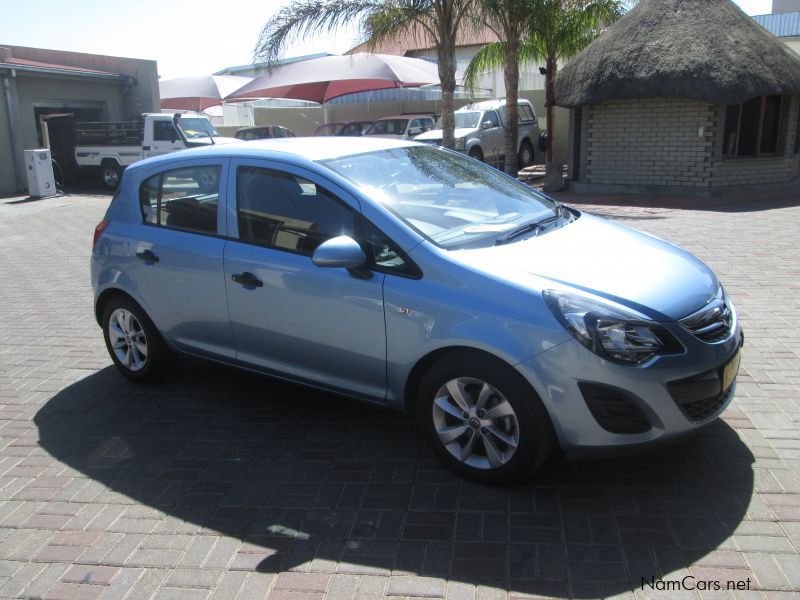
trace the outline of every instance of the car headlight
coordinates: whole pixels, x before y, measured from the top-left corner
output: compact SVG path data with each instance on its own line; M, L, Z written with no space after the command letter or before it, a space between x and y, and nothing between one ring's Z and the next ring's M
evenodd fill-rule
M640 365L658 355L682 352L683 348L679 341L661 325L635 314L605 303L585 297L547 289L543 294L544 300L555 316L561 323L581 344L602 357L617 362L629 365Z
M455 150L460 151L464 151L466 147L466 138L462 137L460 138L455 138L455 142L454 146Z

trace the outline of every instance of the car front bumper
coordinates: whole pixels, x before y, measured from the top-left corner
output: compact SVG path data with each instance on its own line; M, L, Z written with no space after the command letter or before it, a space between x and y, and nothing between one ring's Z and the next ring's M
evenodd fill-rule
M686 347L685 353L658 357L645 366L636 367L618 364L600 357L572 339L550 349L534 358L518 364L517 368L539 394L549 413L562 450L569 456L596 457L635 451L667 443L698 431L718 418L735 396L735 377L744 336L737 322L731 336L723 342L711 344L702 342L676 324L670 329ZM598 395L612 399L611 410L598 412ZM638 414L640 427L636 427L637 421L617 417Z

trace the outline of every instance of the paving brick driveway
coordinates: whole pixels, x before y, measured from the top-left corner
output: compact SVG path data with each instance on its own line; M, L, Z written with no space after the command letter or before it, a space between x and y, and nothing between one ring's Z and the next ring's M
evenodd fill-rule
M0 207L0 597L93 598L371 598L403 596L461 598L638 596L643 597L796 597L800 589L800 358L800 255L797 248L800 205L714 205L710 211L604 206L594 210L681 244L708 262L718 272L737 305L748 336L736 400L719 423L680 446L637 457L594 462L553 462L530 485L485 489L447 473L421 444L410 418L233 370L186 360L163 385L137 387L112 369L93 317L87 267L93 227L103 214L108 197L75 196ZM751 592L641 590L642 578L675 582L690 574L698 587L706 580L750 586Z

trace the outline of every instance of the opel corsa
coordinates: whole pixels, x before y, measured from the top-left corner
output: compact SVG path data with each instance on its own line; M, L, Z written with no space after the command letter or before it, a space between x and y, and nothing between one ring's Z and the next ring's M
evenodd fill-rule
M649 446L690 433L715 420L733 397L743 337L733 305L713 272L697 258L667 242L557 203L498 171L455 152L418 143L369 138L288 138L195 149L139 162L128 168L102 222L96 228L91 264L96 316L113 362L124 375L135 381L154 381L166 373L177 354L189 354L413 413L422 433L444 462L457 472L483 482L508 482L528 475L558 446L571 455L594 455Z

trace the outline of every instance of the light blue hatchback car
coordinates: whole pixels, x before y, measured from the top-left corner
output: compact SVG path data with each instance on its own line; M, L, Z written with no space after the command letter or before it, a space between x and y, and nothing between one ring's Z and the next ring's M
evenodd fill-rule
M669 243L561 205L482 163L437 147L380 138L278 138L195 149L137 163L126 170L118 192L95 233L91 265L95 309L111 358L122 373L135 381L152 381L164 374L178 353L193 355L415 413L421 430L441 458L456 471L482 482L504 482L524 477L542 463L556 444L572 455L648 446L692 432L715 419L732 399L743 337L733 306L713 272L698 259Z

